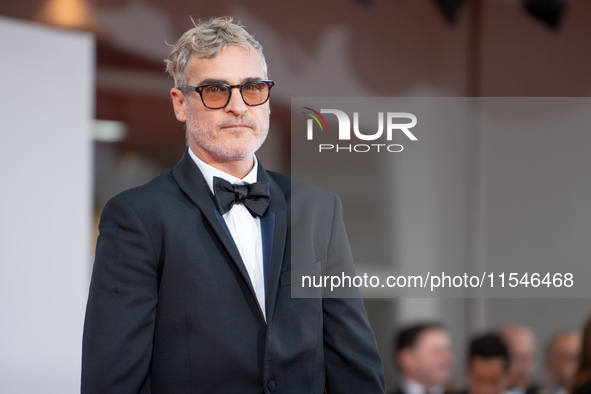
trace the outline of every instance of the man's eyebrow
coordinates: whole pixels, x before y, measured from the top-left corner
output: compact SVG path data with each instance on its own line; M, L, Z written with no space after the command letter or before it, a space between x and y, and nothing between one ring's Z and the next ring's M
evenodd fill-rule
M210 78L206 78L198 83L197 86L212 84L222 83L223 84L230 85L230 84L227 80L223 79ZM248 77L243 79L241 83L251 82L256 81L264 80L264 78L256 77Z
M266 78L254 77L249 77L242 80L242 83L249 82L257 81L266 80Z
M197 86L210 84L214 84L219 83L228 84L228 82L227 80L211 78L206 78L198 83Z

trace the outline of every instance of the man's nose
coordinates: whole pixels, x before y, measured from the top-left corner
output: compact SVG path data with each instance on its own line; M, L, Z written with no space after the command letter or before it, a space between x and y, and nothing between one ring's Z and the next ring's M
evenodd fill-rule
M240 116L247 111L248 107L244 101L238 87L231 88L231 93L230 100L227 105L224 109L227 112L233 112L236 116Z

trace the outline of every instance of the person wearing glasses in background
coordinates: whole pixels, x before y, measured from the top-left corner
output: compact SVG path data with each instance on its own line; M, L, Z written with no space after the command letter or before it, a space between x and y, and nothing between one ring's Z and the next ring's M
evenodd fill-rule
M197 24L177 41L165 63L176 84L170 92L176 118L186 124L187 150L177 166L144 185L119 194L109 201L102 212L84 329L82 368L82 393L242 393L338 393L384 393L383 367L361 298L291 298L291 284L297 281L291 250L297 248L297 256L306 256L305 263L321 272L354 274L353 262L342 218L340 199L333 194L300 181L264 169L254 154L264 141L269 129L269 98L274 82L269 79L261 46L242 26L232 23L232 18L218 18ZM307 229L309 236L292 246L291 227L297 221L298 227Z

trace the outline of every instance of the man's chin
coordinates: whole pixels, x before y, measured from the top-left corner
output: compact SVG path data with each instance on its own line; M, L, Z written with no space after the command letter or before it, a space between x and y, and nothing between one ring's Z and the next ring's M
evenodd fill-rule
M254 139L252 137L248 138L238 138L194 139L193 143L201 148L199 148L217 160L224 161L238 161L251 158L260 147L264 141Z
M230 148L228 147L224 149L220 149L215 152L219 159L222 159L226 161L238 161L247 159L252 158L257 149L252 148L248 149L244 149L244 145L240 147Z
M253 156L255 152L259 149L263 142L257 142L250 140L238 140L227 141L224 145L220 147L219 152L221 154L228 159L241 160L249 158Z

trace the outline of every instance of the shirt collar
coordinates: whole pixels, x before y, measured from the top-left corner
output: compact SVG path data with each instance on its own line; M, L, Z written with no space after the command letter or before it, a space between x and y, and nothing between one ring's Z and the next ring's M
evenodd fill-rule
M418 382L408 377L404 377L402 384L402 389L405 394L443 394L445 390L440 386L435 386L431 387L428 391Z
M214 192L213 185L213 179L215 175L233 184L237 183L239 184L243 183L246 184L257 183L258 163L258 159L254 155L254 165L252 169L244 178L240 179L207 164L197 157L189 147L189 153L203 175L212 193Z

